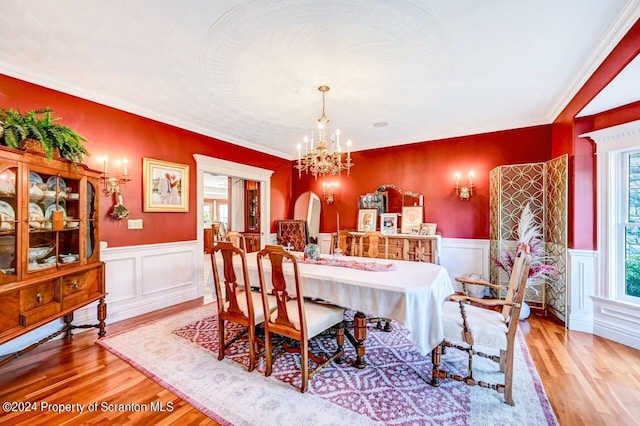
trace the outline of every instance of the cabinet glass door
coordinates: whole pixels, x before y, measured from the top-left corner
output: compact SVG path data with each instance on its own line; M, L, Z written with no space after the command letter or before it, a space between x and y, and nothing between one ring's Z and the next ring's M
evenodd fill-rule
M30 183L29 192L28 222L29 226L28 251L28 271L31 272L54 267L64 264L79 262L80 197L79 192L79 180L39 172L31 170L29 174Z
M8 167L0 170L0 283L10 282L15 281L17 273L16 269L17 227L16 213L17 209L16 184L16 179L17 167Z

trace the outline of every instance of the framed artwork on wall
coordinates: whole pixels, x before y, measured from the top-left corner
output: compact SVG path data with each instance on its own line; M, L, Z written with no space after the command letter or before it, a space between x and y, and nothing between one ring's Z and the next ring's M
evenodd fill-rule
M143 211L148 212L189 212L189 207L188 197L189 195L189 166L181 164L146 158L143 159L143 188L144 202Z
M417 226L419 231L423 218L423 206L403 206L402 210L401 233L406 234L410 234L412 227Z
M377 228L377 221L378 209L359 209L358 214L357 230L361 232L371 231L375 231Z
M384 213L380 215L381 221L380 230L382 234L387 235L395 235L397 232L397 220L398 216L397 213Z

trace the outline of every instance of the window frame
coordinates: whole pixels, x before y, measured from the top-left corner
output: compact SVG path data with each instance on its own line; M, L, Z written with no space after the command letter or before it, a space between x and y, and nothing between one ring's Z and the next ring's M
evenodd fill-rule
M616 244L614 252L615 258L611 260L615 267L615 276L619 279L616 279L611 287L612 292L611 297L618 300L640 305L640 297L628 295L626 289L627 285L626 276L627 248L627 230L630 228L640 228L640 221L636 222L629 221L630 195L630 157L633 155L640 155L640 147L631 147L615 153L615 161L619 167L614 168L619 173L614 173L613 187L615 188L616 199L615 206L619 206L619 210L613 217L617 218L615 237Z

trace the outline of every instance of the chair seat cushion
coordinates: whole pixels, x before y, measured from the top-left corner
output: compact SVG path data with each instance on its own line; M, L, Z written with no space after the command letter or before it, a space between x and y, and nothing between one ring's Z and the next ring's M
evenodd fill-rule
M262 299L262 293L255 291L250 291L253 306L255 322L256 325L264 322L265 318ZM244 316L248 317L248 310L247 301L245 293L245 290L238 290L237 294L238 306L243 314ZM276 306L276 301L274 296L268 294L267 298L269 298L269 306ZM225 302L225 310L228 309L229 302Z
M501 313L493 310L472 305L465 304L465 310L467 318L467 324L474 338L474 344L493 347L506 350L507 346L507 334L508 327ZM445 339L452 341L464 341L463 334L463 323L459 303L452 301L446 301L443 305L443 331Z
M336 306L322 303L317 303L304 299L304 305L307 327L307 337L311 338L317 335L344 320L344 309ZM289 319L296 330L301 330L300 324L297 300L293 299L287 302L287 311ZM277 315L277 310L271 313L271 321L275 322Z

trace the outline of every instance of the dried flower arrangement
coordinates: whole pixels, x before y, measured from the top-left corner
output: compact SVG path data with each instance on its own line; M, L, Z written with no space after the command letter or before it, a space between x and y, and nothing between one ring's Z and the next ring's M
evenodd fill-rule
M523 243L528 245L531 255L531 265L527 284L531 289L537 293L537 289L535 287L548 281L556 279L558 275L558 268L550 262L553 260L548 255L545 249L540 226L535 222L535 218L528 203L522 210L518 225L517 233L519 240L515 247L519 247ZM516 250L504 250L500 259L492 258L492 262L510 275L513 268L516 255Z

